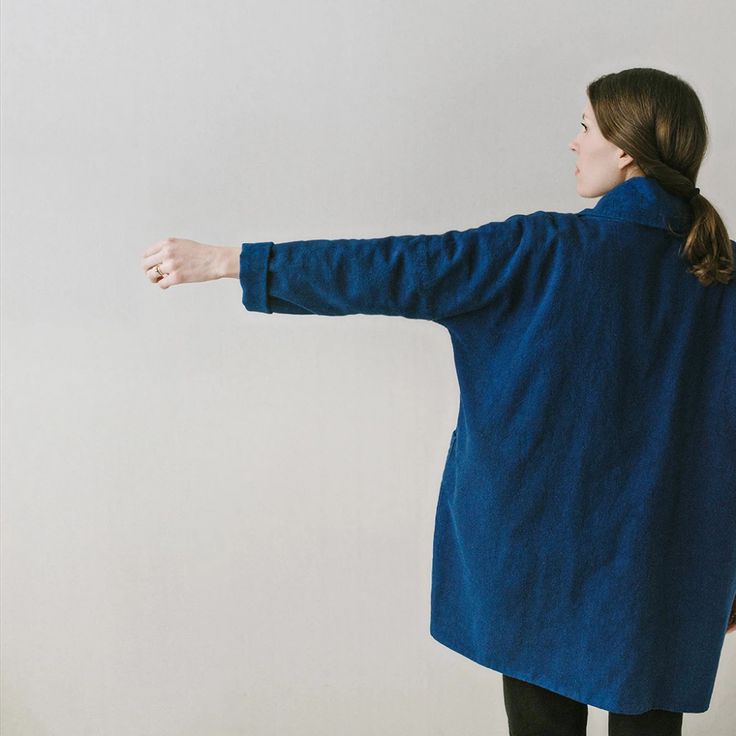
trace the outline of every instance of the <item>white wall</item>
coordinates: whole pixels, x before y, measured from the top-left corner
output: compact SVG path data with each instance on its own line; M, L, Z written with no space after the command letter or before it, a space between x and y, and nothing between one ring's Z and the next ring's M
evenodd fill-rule
M457 413L458 393L449 334L437 323L362 315L337 318L249 313L236 279L159 289L148 282L139 267L142 251L168 235L235 247L244 241L377 236L462 229L538 209L577 211L595 203L577 197L569 142L577 133L587 83L600 74L633 66L653 66L681 75L697 89L708 116L712 143L698 184L736 232L734 7L728 2L513 3L330 0L6 2L2 10L2 669L2 736L487 735L507 733L500 675L444 648L429 636L430 565L434 514L445 452ZM726 735L736 720L736 635L727 637L710 711L684 716L687 734ZM606 734L606 712L590 707L589 734Z

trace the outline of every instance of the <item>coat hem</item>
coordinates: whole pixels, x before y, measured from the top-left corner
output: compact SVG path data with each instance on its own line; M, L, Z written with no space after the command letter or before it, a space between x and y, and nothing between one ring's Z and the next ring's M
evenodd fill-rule
M708 711L709 703L704 706L691 704L681 707L670 703L640 704L634 705L603 699L597 695L583 692L551 681L543 676L531 674L502 664L499 660L495 660L487 656L481 657L471 651L448 636L441 634L435 629L430 626L430 635L434 640L453 651L480 665L498 672L539 686L561 695L597 708L611 712L630 715L638 715L654 709L683 713L702 713Z

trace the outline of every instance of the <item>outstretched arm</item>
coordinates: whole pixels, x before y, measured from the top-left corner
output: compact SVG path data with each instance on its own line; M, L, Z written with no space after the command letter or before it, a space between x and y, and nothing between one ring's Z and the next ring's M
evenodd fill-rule
M238 276L242 289L242 302L247 310L268 313L331 315L370 314L436 320L480 309L504 293L507 282L524 258L520 244L524 241L525 215L514 215L505 220L461 231L451 230L441 234L419 234L358 239L304 240L276 243L270 241L243 243L239 247L207 246L190 241L170 239L149 250L143 259L151 280L165 288L175 283ZM161 278L153 269L161 260L167 276Z

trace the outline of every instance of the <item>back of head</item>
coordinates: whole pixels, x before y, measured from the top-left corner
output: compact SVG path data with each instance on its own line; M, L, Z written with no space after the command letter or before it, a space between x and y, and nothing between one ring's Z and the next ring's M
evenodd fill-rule
M733 277L734 263L733 247L722 219L707 198L695 190L697 176L708 144L708 129L701 103L692 86L676 76L654 68L632 68L601 76L588 85L587 93L602 135L631 156L645 175L654 178L669 192L689 199L693 217L680 254L690 263L688 269L704 286L714 282L727 283Z

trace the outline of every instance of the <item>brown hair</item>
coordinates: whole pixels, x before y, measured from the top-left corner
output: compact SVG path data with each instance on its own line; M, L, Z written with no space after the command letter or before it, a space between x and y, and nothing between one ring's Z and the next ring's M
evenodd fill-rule
M654 178L670 193L687 198L693 188L708 142L708 128L699 98L691 86L677 76L652 68L632 68L601 76L588 85L587 94L603 137L628 153L646 176ZM687 270L706 286L714 282L728 283L734 271L734 251L725 226L714 206L701 194L696 194L690 202L693 218L688 233L672 233L686 236L680 253L690 264Z

